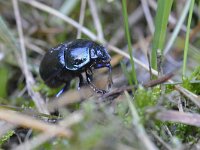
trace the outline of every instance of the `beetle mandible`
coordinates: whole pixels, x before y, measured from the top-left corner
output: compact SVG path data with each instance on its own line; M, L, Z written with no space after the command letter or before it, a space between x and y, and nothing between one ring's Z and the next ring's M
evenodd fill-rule
M93 74L92 70L101 68L106 67L109 69L108 83L108 87L110 88L112 84L111 69L111 63L110 65L111 58L106 49L106 48L90 40L82 39L77 39L72 41L60 44L59 45L55 47L50 49L44 56L41 62L39 70L41 78L44 80L45 84L52 88L56 88L60 86L64 83L65 83L65 85L63 89L57 94L57 97L61 94L68 89L71 80L76 77L79 77L79 86L80 88L83 84L83 78L82 73L85 72L86 76L87 83L89 84L92 89L98 93L103 93L103 94L107 91L99 89L91 82Z

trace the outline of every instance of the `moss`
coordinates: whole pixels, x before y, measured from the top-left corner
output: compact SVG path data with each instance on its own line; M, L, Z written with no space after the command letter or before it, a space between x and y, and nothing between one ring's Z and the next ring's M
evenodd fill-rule
M2 136L1 135L0 142L0 146L1 146L11 138L9 137L11 137L15 134L14 130L11 130L9 131L5 134Z

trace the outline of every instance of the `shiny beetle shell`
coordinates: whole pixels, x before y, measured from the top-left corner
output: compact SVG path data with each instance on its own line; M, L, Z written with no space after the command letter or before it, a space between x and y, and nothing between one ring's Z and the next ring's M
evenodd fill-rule
M41 62L39 70L41 77L49 87L55 88L60 86L64 83L69 84L72 79L76 77L82 78L81 77L81 73L86 72L88 71L86 70L99 69L97 68L108 67L111 71L111 66L110 64L111 58L106 49L102 46L92 41L83 39L78 39L73 41L61 44L53 48L52 48L46 53ZM88 79L89 83L90 79Z

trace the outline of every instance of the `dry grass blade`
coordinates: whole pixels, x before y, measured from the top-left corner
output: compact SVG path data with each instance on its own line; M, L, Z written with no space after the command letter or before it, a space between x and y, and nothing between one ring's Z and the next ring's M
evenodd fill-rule
M200 115L198 114L187 113L176 111L171 110L167 110L165 111L161 111L156 113L155 118L163 121L169 121L182 123L195 126L200 127Z
M104 40L104 36L102 27L98 13L98 12L95 1L93 0L88 0L88 1L90 8L91 12L95 27L96 27L97 32L97 36L100 41L103 41Z
M68 129L66 129L58 125L54 125L48 124L42 121L34 119L34 118L12 111L0 109L0 119L6 121L15 125L19 125L23 127L30 128L37 130L43 131L44 132L50 135L57 135L69 138L70 137L72 136L72 132Z
M65 21L75 27L79 29L82 29L80 30L93 40L96 40L97 39L96 35L93 34L93 33L83 26L82 26L77 22L67 16L66 16L58 11L48 6L34 0L20 0L20 1L28 4L39 9L49 13L50 14L51 14L58 17L59 18Z
M175 88L184 95L188 98L199 107L200 107L200 97L199 97L193 93L188 90L184 88L179 85L176 85Z
M139 20L143 18L143 11L141 6L139 6L135 11L130 14L128 18L130 26L132 26L138 22ZM121 40L124 38L124 28L122 27L120 27L114 34L109 42L110 44L115 45Z
M56 134L52 134L50 135L46 133L42 133L36 136L31 139L30 139L22 144L18 145L20 146L15 147L15 150L16 150L33 149L37 147L45 142L49 140L55 136L56 136ZM59 125L63 127L68 128L73 125L81 121L83 118L82 112L75 112L73 113L69 116L58 123Z
M39 54L44 55L45 53L43 49L34 44L29 41L25 41L25 44L27 48L32 50L38 53Z
M87 2L86 0L82 0L81 3L81 7L79 19L79 23L81 26L79 29L78 27L77 39L81 38L81 28L82 28L84 20L85 14L85 10Z
M14 11L17 24L17 27L20 40L20 44L21 56L22 60L21 62L22 68L21 68L25 76L27 88L28 91L30 96L31 96L37 108L40 112L48 114L48 111L44 105L44 101L41 97L39 93L34 91L33 88L33 86L35 82L33 77L31 73L28 69L27 60L26 51L24 42L24 38L23 34L21 18L20 14L17 0L13 0L12 2L13 2Z
M130 58L129 54L112 45L108 44L107 47L113 51L129 59L130 59ZM133 57L134 62L145 69L145 70L149 71L149 67L147 66L145 65L147 64L145 64L139 60L137 58ZM155 75L158 75L158 72L156 70L152 69L152 73Z
M145 16L149 27L150 31L153 36L155 29L152 16L151 15L151 14L148 4L147 0L141 0L141 2Z

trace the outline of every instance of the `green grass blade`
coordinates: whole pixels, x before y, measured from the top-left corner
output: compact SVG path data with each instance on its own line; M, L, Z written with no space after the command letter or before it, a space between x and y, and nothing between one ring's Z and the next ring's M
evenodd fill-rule
M0 97L2 98L6 98L7 94L7 89L8 75L9 71L7 67L4 65L0 65L0 86L1 84L0 93Z
M132 50L132 46L131 41L129 28L128 21L127 9L127 5L126 0L122 0L122 7L124 22L125 32L128 44L128 49L130 57L130 60L132 68L131 72L131 76L135 84L138 84L136 73L133 59Z
M170 50L173 45L174 41L175 41L180 30L182 25L184 24L185 19L187 16L189 10L190 4L192 2L188 1L185 3L185 5L182 12L180 16L180 19L179 19L175 28L172 34L172 35L168 41L167 45L166 43L166 48L164 50L164 55L166 55Z
M184 53L183 66L183 70L182 74L183 78L185 77L186 73L186 69L187 57L188 53L189 41L190 28L192 17L194 5L195 0L192 0L190 4L190 8L188 20L187 27L186 37L185 44Z
M157 56L156 58L157 50L160 49L163 53L163 48L164 46L166 33L168 20L169 15L171 10L171 5L172 7L173 0L158 0L158 6L156 14L155 25L155 31L153 39L153 45L151 55L151 66L155 69L157 70Z
M15 66L17 66L17 60L15 56L14 55L14 54L19 55L18 52L19 52L19 48L17 44L17 41L13 34L6 24L6 23L2 17L0 15L0 42L1 42L5 45L7 49L3 49L3 53L4 53L6 58L5 61L6 62Z

